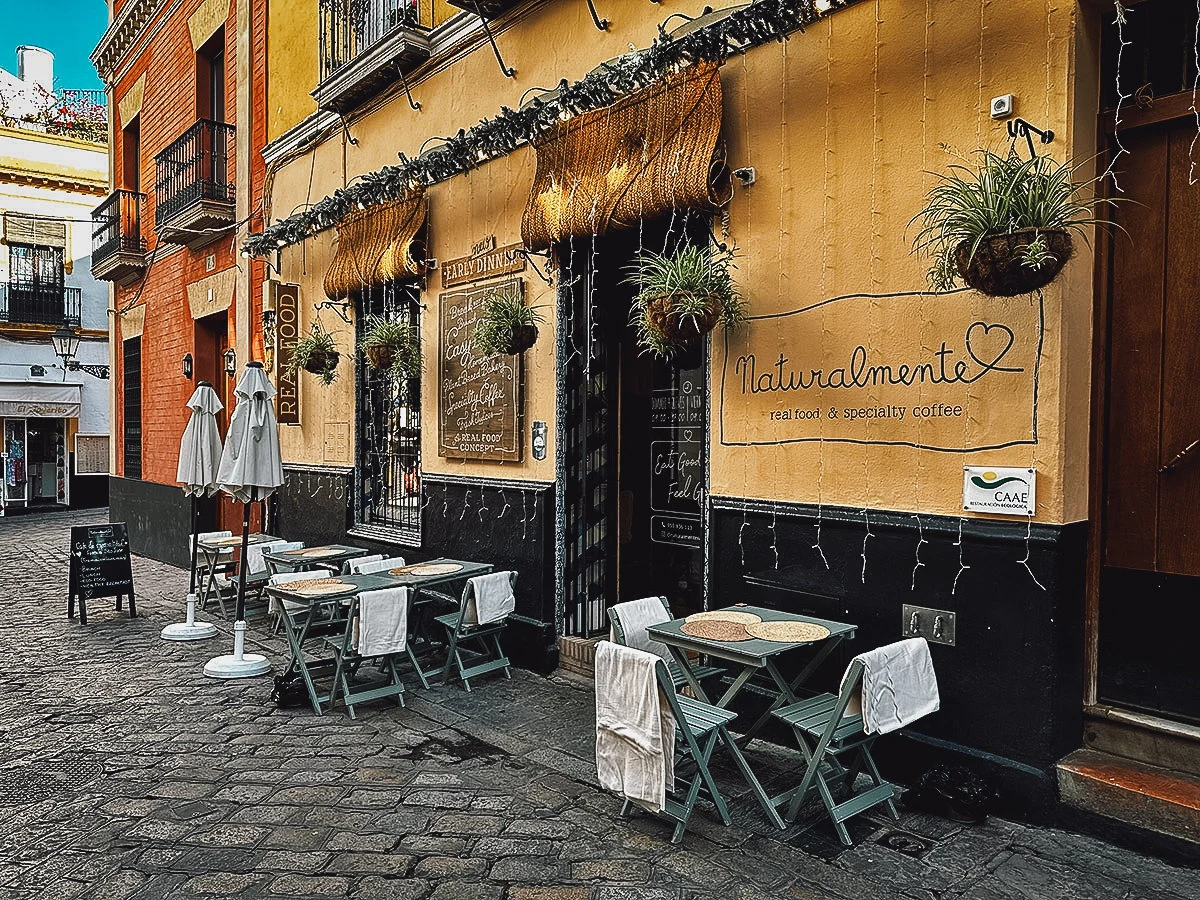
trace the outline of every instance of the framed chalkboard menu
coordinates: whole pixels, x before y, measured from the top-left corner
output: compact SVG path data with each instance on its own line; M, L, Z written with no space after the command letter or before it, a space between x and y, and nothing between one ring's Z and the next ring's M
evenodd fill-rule
M439 302L439 457L520 462L522 456L521 410L522 406L522 355L483 356L473 348L473 337L486 297L496 289L523 291L523 279L516 279L440 294Z
M101 525L75 526L71 529L68 612L69 617L74 617L75 604L78 599L80 622L87 625L86 601L93 598L115 596L120 611L122 597L128 597L130 618L136 617L136 613L128 534L125 523L110 523Z

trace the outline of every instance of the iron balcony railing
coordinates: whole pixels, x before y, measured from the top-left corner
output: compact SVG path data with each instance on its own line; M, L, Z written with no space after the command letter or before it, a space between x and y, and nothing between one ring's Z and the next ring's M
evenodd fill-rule
M126 190L116 190L99 206L92 213L93 224L92 263L97 264L121 252L144 254L146 250L146 243L141 231L141 211L144 194Z
M319 0L319 31L320 75L322 82L398 29L428 29L432 23L433 7L431 0Z
M51 282L26 282L11 280L2 286L4 291L0 295L0 322L15 325L65 325L80 326L82 295L81 289Z
M201 118L181 136L156 156L155 204L155 226L168 222L192 204L201 201L234 202L235 194L233 179L233 142L235 130L233 125Z

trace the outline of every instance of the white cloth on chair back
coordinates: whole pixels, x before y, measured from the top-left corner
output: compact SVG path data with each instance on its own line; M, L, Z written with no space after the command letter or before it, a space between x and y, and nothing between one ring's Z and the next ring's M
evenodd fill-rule
M470 589L463 615L463 623L469 625L485 625L502 620L515 610L515 598L512 587L512 573L506 571L469 578Z
M655 669L660 657L644 651L602 640L596 645L595 666L596 728L596 755L598 776L601 786L656 812L664 809L667 787L674 782L674 755L675 723L668 704L662 698Z
M853 659L863 664L861 699L864 732L885 734L899 729L940 708L940 696L926 638L919 637L899 641L858 655Z
M198 540L202 541L211 539L215 539L227 537L232 537L232 531L222 531L202 532L197 535ZM189 550L190 548L190 536L189 538Z
M359 617L357 631L357 647L359 655L366 657L380 656L405 651L407 635L407 620L409 589L401 587L362 592L358 596Z
M312 579L316 577L323 577L312 572L303 572L293 572L273 574L269 580L269 585L283 585L290 582L308 579Z
M346 561L346 572L351 575L362 574L362 567L370 563L383 559L383 554L373 554Z
M247 547L247 576L251 577L265 573L269 568L264 558L264 552L282 552L288 550L303 548L303 542L290 542L281 540L275 541L252 544Z
M649 597L617 604L612 607L612 611L620 622L625 639L624 645L652 653L669 662L672 658L666 645L650 637L648 630L650 626L670 621L670 617L660 597Z
M383 558L381 554L379 557L362 562L358 567L354 567L354 563L358 563L358 560L352 561L352 567L351 574L373 574L381 572L385 572L393 568L397 568L404 565L406 561L401 557Z

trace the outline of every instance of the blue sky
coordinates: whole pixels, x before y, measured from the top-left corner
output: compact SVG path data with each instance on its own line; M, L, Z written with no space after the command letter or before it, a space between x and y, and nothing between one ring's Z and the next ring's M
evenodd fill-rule
M51 50L55 55L56 87L71 89L99 89L103 87L89 59L90 54L107 26L107 7L104 0L0 0L0 67L15 74L17 70L16 47L27 43ZM38 11L31 16L31 8Z

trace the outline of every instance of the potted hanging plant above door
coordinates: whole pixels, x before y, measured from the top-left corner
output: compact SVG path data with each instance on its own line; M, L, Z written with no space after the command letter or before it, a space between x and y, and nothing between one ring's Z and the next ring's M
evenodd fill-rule
M539 307L528 306L525 302L520 289L511 285L505 285L490 292L484 299L481 314L477 321L473 337L473 348L483 356L493 356L502 354L517 355L531 348L538 338L538 324L544 324L544 319L538 311Z
M639 345L647 352L668 360L699 346L704 336L720 323L728 330L735 330L746 318L746 303L739 295L732 281L732 251L710 252L708 248L686 245L673 254L644 253L626 270L630 273L623 283L634 285L636 291L629 322L637 331Z
M284 370L288 375L294 375L298 369L302 369L318 376L323 385L331 385L338 375L336 369L340 361L340 354L332 336L318 321L314 321L309 332L298 338L292 349L289 361Z
M1095 183L1074 181L1074 167L1045 156L1028 159L981 150L979 166L953 165L926 195L924 208L911 221L922 224L913 249L930 257L929 284L935 290L954 290L961 282L989 296L1016 296L1043 288L1056 278L1074 252L1073 234L1087 241L1087 228L1099 222L1093 215L1095 204L1113 201L1089 196Z
M385 372L396 378L417 378L421 373L422 357L419 329L410 323L392 321L380 315L371 315L366 319L363 336L360 342L360 349L372 367Z

